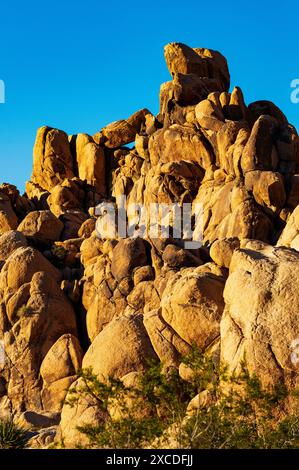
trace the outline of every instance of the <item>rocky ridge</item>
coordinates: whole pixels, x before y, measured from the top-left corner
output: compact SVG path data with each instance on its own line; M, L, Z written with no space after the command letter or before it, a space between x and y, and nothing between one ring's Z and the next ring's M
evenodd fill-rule
M66 447L74 447L78 439L77 426L85 422L95 423L102 419L90 401L83 400L73 408L62 404L68 389L81 386L76 372L81 367L91 367L103 381L112 376L123 379L144 369L147 357L157 358L166 366L180 367L180 358L195 343L204 351L211 351L233 371L237 371L245 354L250 369L266 384L279 380L293 387L298 386L298 361L292 361L292 346L299 337L299 294L297 289L299 272L299 138L296 130L277 106L270 101L259 101L246 105L241 89L237 86L230 92L230 76L226 60L218 51L172 43L165 46L165 59L173 80L161 85L159 114L155 116L145 108L126 119L107 125L93 136L82 134L69 136L60 130L44 126L38 130L34 148L32 176L22 196L14 185L3 183L0 188L0 339L4 345L6 360L0 367L0 416L11 415L30 428L39 429L31 443L32 447L45 447L55 440L63 439ZM152 203L203 204L203 247L192 250L185 249L182 238L134 238L101 240L95 230L97 205L105 200L117 205L118 198L124 195L129 203L137 203L149 208ZM133 149L126 146L134 141Z

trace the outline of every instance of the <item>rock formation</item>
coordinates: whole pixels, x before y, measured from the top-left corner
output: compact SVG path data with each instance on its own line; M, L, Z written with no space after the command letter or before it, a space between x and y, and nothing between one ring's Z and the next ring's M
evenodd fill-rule
M72 448L80 438L76 426L85 422L96 423L102 418L89 401L83 399L73 409L62 403L69 389L81 387L77 372L82 367L91 367L103 381L112 376L122 379L129 374L143 371L147 358L158 358L166 366L180 367L180 358L195 342L203 351L216 350L221 361L229 365L230 370L237 371L245 353L250 371L255 372L266 385L278 379L293 387L298 385L298 364L291 361L292 344L299 336L299 295L297 287L299 272L299 136L280 109L269 101L260 101L247 105L239 86L230 90L230 77L226 59L217 51L175 43L165 46L165 58L172 80L160 86L160 113L156 117L145 108L125 119L107 125L93 136L82 134L68 136L65 132L44 126L38 130L35 144L32 176L22 197L14 186L7 184L0 185L0 339L4 345L6 360L0 367L0 415L31 416L50 420L49 432L37 436L34 446L48 445L56 437ZM149 211L152 204L187 204L195 215L197 205L201 203L203 240L202 247L186 248L183 237L175 237L173 220L161 220L161 228L171 229L167 236L121 237L119 224L112 239L101 239L96 228L99 204L104 203L120 210L120 196L125 196L128 204L140 205ZM127 214L129 226L135 226L136 213Z

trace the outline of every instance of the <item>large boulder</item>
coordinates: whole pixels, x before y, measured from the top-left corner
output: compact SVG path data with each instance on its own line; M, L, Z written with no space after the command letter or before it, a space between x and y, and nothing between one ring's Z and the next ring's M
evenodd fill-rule
M57 217L66 212L72 210L80 210L84 206L85 194L83 182L76 178L70 179L65 179L62 183L57 185L51 190L51 194L48 194L47 203L52 213Z
M299 296L297 286L297 281L299 274L299 254L289 249L281 247L277 248L263 244L258 245L255 241L247 243L245 247L234 252L230 265L229 276L224 289L225 307L221 322L221 357L222 363L228 366L230 372L239 372L241 368L241 362L245 361L250 373L256 374L264 385L275 384L285 382L289 385L298 385L298 360L292 360L292 353L296 352L296 346L299 336Z
M27 241L24 235L20 232L12 230L11 230L7 232L0 236L0 262L4 262L17 248L23 247L27 247Z
M250 134L249 126L243 121L234 121L228 120L221 127L217 133L215 140L217 159L217 165L223 170L225 175L231 175L235 178L238 178L242 176L240 165L242 156Z
M65 132L45 126L38 130L35 143L33 155L33 170L31 179L33 183L37 184L42 188L50 191L55 186L60 183L66 178L71 178L74 176L73 169L73 161L68 140L68 136Z
M278 159L276 150L274 146L275 141L274 140L275 134L278 130L278 124L275 118L265 115L261 115L254 125L249 139L244 149L241 162L243 173L254 170L276 170L278 163Z
M84 426L84 425L97 426L107 418L107 414L102 411L96 398L89 394L83 392L86 388L83 379L80 378L71 385L61 412L61 419L55 439L56 444L60 445L64 448L78 448L87 447L90 443L88 437L77 428ZM72 404L69 402L75 402Z
M210 130L219 131L224 124L224 115L221 108L215 104L211 99L205 99L198 103L195 109L196 118L201 127L205 129Z
M230 78L226 60L219 52L203 48L197 48L193 49L181 43L169 43L164 49L165 59L169 70L172 75L176 73L187 74L194 74L200 77L207 77L217 79L218 85L218 89L221 91L227 91L230 83Z
M220 267L229 268L232 256L235 250L240 247L240 242L238 238L234 238L226 239L228 238L223 238L214 241L210 248L210 256L215 263Z
M162 258L166 266L176 269L181 267L198 266L202 264L202 262L200 258L192 253L192 251L189 251L172 244L168 244L165 249L164 254L163 252Z
M162 317L183 340L190 345L194 343L203 350L207 349L219 336L220 332L220 321L224 307L223 292L224 284L225 280L220 269L215 267L215 274L209 271L209 267L203 266L193 269L183 269L177 274L170 278L163 293L161 301Z
M138 111L131 116L125 120L120 120L112 123L103 128L100 132L96 133L93 137L95 142L105 146L106 147L111 149L120 147L134 141L136 135L140 132L141 128L145 121L145 116L150 113L147 109L143 109Z
M76 318L73 309L58 285L60 274L40 253L32 248L20 247L14 251L6 261L2 269L0 277L0 300L1 304L0 327L0 337L4 339L7 362L4 369L4 373L7 380L7 395L16 410L30 409L34 411L43 409L41 392L42 384L39 372L41 364L52 345L65 333L77 335Z
M180 358L181 355L185 355L190 352L190 345L181 338L175 331L163 318L161 314L161 309L153 309L144 315L144 325L148 334L153 347L161 362L166 366L174 366L178 367Z
M199 164L191 161L182 160L180 161L171 161L167 163L160 163L153 167L147 169L146 174L141 175L128 192L128 197L127 202L129 207L134 204L141 204L145 206L146 211L143 212L148 223L150 223L149 216L151 212L151 203L166 204L191 202L197 193L201 182L204 176L204 171ZM126 194L126 188L124 184L122 173L119 173L116 178L113 195L116 197L122 194ZM130 226L136 225L136 211L132 210L127 212L128 218L128 222ZM161 217L157 216L159 224L162 220L164 216L161 212Z
M283 176L277 172L255 170L245 173L245 186L247 190L251 191L257 203L261 206L268 208L275 213L280 211L284 207L286 200L286 195Z
M248 108L253 120L256 121L260 117L264 115L272 116L278 122L281 127L288 126L288 120L284 114L273 102L264 100L260 100L249 104Z
M193 201L194 211L196 213L196 204L202 205L203 213L203 242L209 244L217 239L224 238L232 238L236 237L240 239L255 238L267 242L272 235L273 229L271 220L258 206L249 192L245 187L242 180L225 181L215 179L213 180L204 182L200 187L197 196Z
M206 98L209 94L218 90L219 86L217 80L205 77L199 77L195 74L187 74L175 73L173 78L172 87L172 96L177 103L182 106L187 106L194 105L198 103L202 100Z
M201 59L199 55L191 48L184 44L180 43L170 43L165 46L164 52L166 63L171 74L177 73L188 74L193 73L201 77L208 76L207 63Z
M105 172L105 157L104 150L96 143L94 141L92 137L86 134L78 134L76 138L76 153L78 168L78 174L80 179L87 182L89 184L100 194L104 196L106 191Z
M112 275L119 281L124 278L130 275L135 267L142 266L147 264L147 260L146 247L145 242L140 238L128 238L126 239L121 239L113 250L111 268Z
M184 202L190 202L196 195L204 175L204 171L198 163L182 160L180 161L174 161L157 165L148 172L144 182L144 190L142 193L144 199L142 201L137 198L139 194L136 195L135 200L137 202L143 202L149 210L152 203L168 203L168 204L176 202L180 204ZM129 195L134 194L134 186L133 190Z
M12 208L16 215L18 219L22 219L28 212L35 209L35 206L32 201L30 201L25 195L21 196L19 191L16 186L8 183L2 183L0 186L0 193L2 198L4 194L9 198Z
M2 269L0 275L0 287L4 292L14 291L20 288L24 284L29 283L36 272L42 271L46 272L58 282L60 280L61 276L60 272L38 251L30 247L19 247L10 255Z
M211 49L203 48L194 48L194 50L199 56L202 60L206 62L208 71L208 77L212 78L217 80L219 85L219 90L228 91L230 86L230 75L227 62L225 57L219 52Z
M166 129L160 129L149 138L149 148L150 158L152 165L157 165L158 163L177 162L184 160L191 161L199 164L202 168L206 169L210 167L215 160L215 157L211 146L208 141L202 133L190 127L175 124Z
M130 372L134 371L143 370L148 359L156 357L142 322L142 316L138 315L134 317L127 317L123 316L110 322L98 335L94 340L83 358L82 369L91 368L100 379L105 381L111 377L120 378Z
M40 368L40 373L43 380L42 400L44 409L48 410L60 410L64 398L70 385L76 378L77 373L81 367L83 356L83 352L77 337L70 334L64 334L56 341L48 352L43 361Z
M42 211L35 211L29 212L19 225L18 227L18 231L23 233L27 237L37 242L45 244L50 244L59 239L64 226L62 222L49 210L44 210Z

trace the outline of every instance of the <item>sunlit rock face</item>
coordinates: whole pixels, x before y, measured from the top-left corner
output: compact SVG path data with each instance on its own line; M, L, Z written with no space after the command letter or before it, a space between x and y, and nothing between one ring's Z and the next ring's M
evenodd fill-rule
M292 346L299 337L298 324L299 299L296 285L299 273L299 138L295 129L276 105L266 100L247 104L240 87L230 87L230 75L226 59L217 51L172 42L165 47L165 60L172 79L160 86L160 113L156 116L145 108L124 119L106 125L92 136L84 133L69 136L61 130L45 126L38 129L33 154L33 170L24 195L7 183L0 185L0 339L4 346L5 360L0 366L0 415L20 417L27 422L37 419L39 423L56 423L46 435L35 440L36 447L63 439L67 447L75 447L80 437L76 428L87 420L94 425L104 422L108 412L96 411L94 401L81 399L74 408L62 402L83 384L77 373L81 367L90 367L105 382L111 376L121 379L142 374L149 358L161 361L164 367L179 367L182 356L189 352L193 344L216 357L233 372L238 371L245 355L250 369L265 385L279 381L293 388L298 385L298 363L292 359ZM193 229L198 207L201 211L200 227L202 245L188 246L183 231L177 231L174 216L160 216L156 232L142 232L141 227L149 228L152 204L189 209ZM123 199L132 210L123 213ZM107 237L106 217L112 236ZM141 224L140 207L146 215Z

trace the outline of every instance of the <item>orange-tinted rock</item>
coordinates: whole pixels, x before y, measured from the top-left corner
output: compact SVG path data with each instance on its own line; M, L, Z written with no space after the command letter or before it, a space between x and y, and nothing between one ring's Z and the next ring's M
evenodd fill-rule
M45 126L38 130L33 153L33 170L31 180L42 188L47 190L51 190L55 186L60 183L66 178L71 178L74 176L73 169L73 159L71 153L67 134L65 132Z
M109 148L117 148L127 144L135 140L135 136L140 130L145 121L145 116L150 113L147 109L143 109L138 111L131 116L126 120L122 120L114 122L103 128L100 132L96 133L93 137L95 142L105 146Z
M182 126L176 124L171 126L167 129L161 129L151 136L149 140L149 146L150 158L152 165L174 161L179 162L183 160L192 161L197 163L203 168L207 169L214 161L213 150L204 135L190 127Z
M261 115L255 123L248 141L243 152L241 164L243 172L255 170L275 170L278 163L275 158L274 136L278 128L278 124L276 119L270 116Z
M76 138L76 153L78 168L78 175L81 180L85 181L93 187L100 194L104 196L106 191L105 172L105 157L104 150L99 145L94 142L93 138L86 134L78 134Z
M34 241L47 244L48 243L52 243L60 238L60 235L63 229L63 223L50 211L31 211L23 220L18 227L18 231L22 232L25 236L34 240Z

